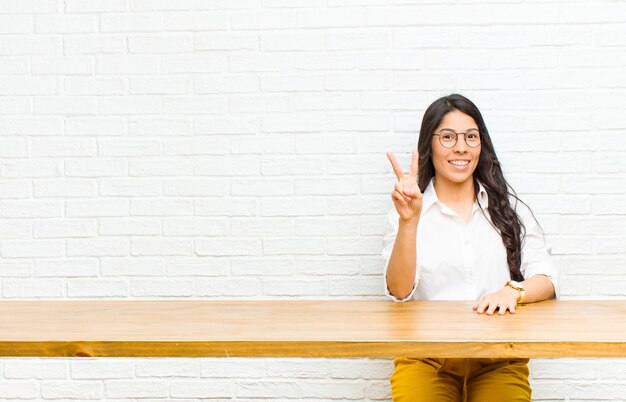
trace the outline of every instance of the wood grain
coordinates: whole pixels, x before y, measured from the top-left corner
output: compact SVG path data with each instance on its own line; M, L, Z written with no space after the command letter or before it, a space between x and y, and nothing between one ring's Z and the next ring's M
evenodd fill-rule
M442 302L412 301L404 303L381 301L192 301L185 300L151 301L100 301L0 301L0 356L173 357L399 357L626 357L626 301L549 301L521 306L515 315L497 316L479 315L471 310L472 302Z

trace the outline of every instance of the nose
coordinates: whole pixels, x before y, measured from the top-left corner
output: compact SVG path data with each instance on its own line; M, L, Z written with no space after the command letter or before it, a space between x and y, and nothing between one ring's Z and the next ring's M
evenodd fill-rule
M457 141L453 149L456 152L462 153L467 152L467 148L468 148L465 137L465 134L458 134L457 137ZM463 138L460 137L463 136Z

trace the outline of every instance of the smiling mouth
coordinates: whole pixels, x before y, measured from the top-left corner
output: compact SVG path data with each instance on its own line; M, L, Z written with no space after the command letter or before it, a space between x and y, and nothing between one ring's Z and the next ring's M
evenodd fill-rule
M447 161L451 164L455 166L461 167L465 167L465 166L469 165L469 161L467 160L454 160L450 161Z

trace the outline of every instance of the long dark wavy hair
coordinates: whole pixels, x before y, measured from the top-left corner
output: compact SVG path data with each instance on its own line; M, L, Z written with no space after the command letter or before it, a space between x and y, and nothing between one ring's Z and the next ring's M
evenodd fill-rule
M473 175L475 196L478 201L479 182L483 185L487 193L489 201L488 206L491 224L499 233L506 249L508 266L511 278L517 281L525 280L520 272L521 262L521 244L526 230L522 221L511 205L509 197L521 202L512 188L505 179L490 136L481 114L476 105L464 96L457 94L452 94L440 98L433 102L426 110L422 122L418 142L419 162L418 185L422 192L426 189L431 179L435 174L435 170L432 160L432 135L440 124L447 113L457 110L473 118L477 125L480 133L481 145L479 161Z

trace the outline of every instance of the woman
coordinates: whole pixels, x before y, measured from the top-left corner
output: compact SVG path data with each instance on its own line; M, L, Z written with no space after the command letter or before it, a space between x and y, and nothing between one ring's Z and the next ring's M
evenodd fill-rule
M479 110L469 99L455 93L437 100L428 107L422 120L417 151L413 153L410 171L406 176L392 153L387 154L398 180L391 195L395 208L390 211L390 228L384 238L383 255L387 262L385 273L386 294L396 301L401 302L413 298L427 300L473 300L473 314L515 313L518 303L528 303L554 298L557 294L557 272L552 263L539 226L529 208L518 199L504 177L486 126ZM528 378L528 359L430 359L398 358L394 360L395 371L391 378L393 400L397 402L437 401L530 401L531 393Z

